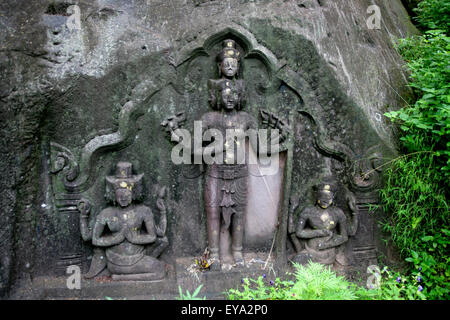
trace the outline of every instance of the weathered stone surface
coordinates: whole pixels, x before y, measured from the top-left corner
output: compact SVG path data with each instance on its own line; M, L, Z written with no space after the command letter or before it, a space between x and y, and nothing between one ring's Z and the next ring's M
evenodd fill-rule
M167 116L184 109L197 119L207 109L206 84L216 71L207 55L191 53L193 49L205 46L205 40L213 39L209 49L218 51L215 41L227 35L241 39L243 34L278 61L278 73L292 80L271 92L268 69L257 54L246 61L243 77L251 80L246 90L252 93L248 109L252 113L260 106L277 109L281 100L288 106L296 105L292 182L290 198L301 204L311 202L313 197L308 191L321 175L340 167L339 156L326 158L313 147L317 132L347 146L357 158L363 158L370 147L379 143L386 156L394 150L391 127L383 116L388 107L399 108L410 95L401 61L391 44L391 37L403 37L414 30L400 1L345 0L276 1L264 0L196 1L133 0L57 1L51 5L46 1L7 0L0 3L0 20L2 36L0 40L0 110L3 121L1 126L0 235L0 294L5 295L13 288L39 275L52 275L54 265L82 264L86 270L92 248L83 244L72 203L79 199L58 199L65 191L63 182L51 175L53 143L60 145L59 152L69 149L67 173L78 165L81 174L68 184L75 195L82 192L93 199L103 199L100 177L108 176L117 161L126 159L132 162L137 171L146 173L148 195L163 185L171 186L168 217L168 236L172 245L162 257L170 262L174 256L198 256L206 245L205 219L200 197L201 179L184 179L180 168L171 168L169 147L158 125ZM366 25L367 7L374 3L380 6L382 15L381 30L369 30ZM74 3L80 7L81 29L66 27L71 14L66 11ZM96 148L92 158L80 156ZM153 207L156 199L149 196L147 205ZM103 152L114 144L116 149L108 153ZM339 194L338 206L345 198ZM301 93L301 98L290 87Z

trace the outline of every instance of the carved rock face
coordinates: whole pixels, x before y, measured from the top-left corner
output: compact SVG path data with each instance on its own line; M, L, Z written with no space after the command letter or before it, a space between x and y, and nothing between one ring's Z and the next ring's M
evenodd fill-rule
M221 64L221 72L227 77L233 77L237 74L238 70L238 63L237 59L233 58L225 58Z
M120 188L115 191L116 199L116 201L120 206L124 208L131 204L132 200L132 192L128 189L122 188Z
M324 209L328 208L333 202L333 195L332 193L322 192L318 192L317 195L317 202L320 207Z
M238 101L238 97L237 93L233 90L229 88L225 88L222 92L222 103L225 109L229 111L233 110L236 106Z

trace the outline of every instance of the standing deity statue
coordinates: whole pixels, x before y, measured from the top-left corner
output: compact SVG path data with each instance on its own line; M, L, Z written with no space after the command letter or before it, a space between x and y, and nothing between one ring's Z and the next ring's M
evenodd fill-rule
M216 270L221 268L220 262L244 266L243 247L245 217L247 202L248 166L248 152L245 151L246 137L248 130L253 129L256 133L257 121L253 116L242 110L245 103L245 82L237 78L241 53L236 48L236 43L232 40L225 40L222 44L222 49L217 58L220 79L212 79L208 80L209 103L213 111L207 112L201 117L202 129L204 133L209 132L214 141L210 145L190 148L193 154L202 158L206 167L206 172L204 188L204 200L207 222L207 229L210 259L216 262L212 264L211 269ZM170 117L161 124L171 135L172 141L179 141L183 139L175 132L185 120L184 115L180 113L175 116ZM258 143L258 139L249 139L253 149L264 153L268 147ZM271 115L273 120L268 125L274 125L273 129L280 130L280 123L284 123L276 117ZM205 161L204 156L213 154L212 161ZM230 245L227 241L231 237L231 254ZM270 143L275 143L275 138ZM238 151L244 150L243 154Z
M81 232L84 240L91 240L95 247L93 260L87 278L97 275L106 267L114 280L159 280L165 277L165 264L157 259L168 245L168 241L165 235L166 229L166 210L163 199L165 194L165 188L161 189L157 202L157 206L161 213L159 225L155 225L154 217L150 208L142 204L133 203L142 199L142 182L143 174L137 175L132 175L132 164L128 162L118 162L116 169L116 175L106 177L106 196L114 205L104 209L95 217L93 229L88 224L89 211L85 201L80 202L79 207L81 214L80 218ZM147 249L152 249L150 255L146 255Z
M315 194L316 202L314 206L309 206L303 209L300 213L295 232L295 236L303 242L305 247L304 251L297 252L297 256L293 260L294 262L305 263L309 261L325 264L332 264L337 260L341 245L348 241L349 235L354 235L358 222L358 216L354 209L352 212L353 218L351 225L342 209L334 206L334 196L336 192L336 187L332 182L325 181L315 187Z
M234 40L225 40L222 44L223 48L217 57L217 61L218 71L220 79L212 79L208 80L209 103L212 109L216 110L220 110L221 106L221 97L220 92L227 88L232 88L237 96L236 101L237 99L238 110L242 109L245 103L245 84L243 80L237 78L240 70L239 66L241 53L236 48L236 44Z

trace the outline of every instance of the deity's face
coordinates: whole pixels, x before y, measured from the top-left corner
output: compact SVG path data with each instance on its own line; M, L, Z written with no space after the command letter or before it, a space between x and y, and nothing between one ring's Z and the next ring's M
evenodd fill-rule
M221 66L221 72L227 77L232 77L236 75L238 71L238 63L237 59L233 58L226 58L222 61Z
M236 106L239 98L238 97L237 93L233 91L233 90L229 88L225 88L222 92L222 103L224 107L227 111L229 111L233 110Z
M122 208L126 207L130 205L132 201L132 193L129 189L125 188L119 188L115 190L116 201Z
M333 193L324 191L319 191L317 194L317 203L321 208L326 209L333 203Z

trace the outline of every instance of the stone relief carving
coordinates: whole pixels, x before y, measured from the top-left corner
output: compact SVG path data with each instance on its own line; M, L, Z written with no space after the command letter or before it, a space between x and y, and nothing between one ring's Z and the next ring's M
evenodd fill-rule
M334 141L327 138L324 133L325 132L309 113L305 112L299 112L308 118L314 128L313 132L314 136L314 146L318 151L326 156L331 157L343 162L345 174L352 189L356 191L367 192L371 191L378 186L380 177L382 160L381 146L376 145L368 149L360 160L355 153L347 146L345 144Z
M291 233L297 253L293 260L295 262L302 263L306 263L310 260L314 262L325 264L333 264L336 260L342 264L346 264L346 260L340 247L347 242L350 236L355 235L358 224L358 213L355 208L354 198L350 195L346 196L352 215L352 220L348 220L343 210L333 205L337 187L331 179L324 179L322 183L314 187L316 203L301 210L295 229L293 234ZM300 240L306 249L302 250L295 238Z
M158 195L157 206L160 212L159 224L155 223L154 216L150 208L142 204L136 204L143 198L142 183L143 174L132 175L132 164L128 162L118 162L116 169L116 175L106 177L106 197L113 205L104 209L89 223L90 203L83 198L77 205L80 212L80 229L82 237L85 241L91 241L95 247L93 259L89 271L84 277L91 278L99 274L106 268L115 280L159 280L165 277L165 264L157 259L168 245L166 234L167 221L164 200L166 189L162 188ZM146 255L146 251L151 251L150 255Z
M57 174L61 171L65 173L62 181L72 181L78 176L79 172L79 167L71 151L63 146L53 142L51 143L52 157L53 158L52 165L50 172L53 174Z
M257 129L257 121L253 116L242 110L245 104L245 83L243 79L238 79L240 59L242 54L237 50L235 41L230 39L222 41L222 49L217 57L217 63L220 79L208 79L209 106L214 110L206 113L201 117L203 130L215 130L225 137L228 129L241 134L233 139L226 139L215 152L216 160L219 152L220 160L206 166L206 174L204 188L204 204L207 220L208 243L211 260L217 262L212 264L211 269L216 270L221 269L221 263L232 264L240 266L244 265L243 250L243 237L247 198L248 159L242 162L237 153L227 153L246 141L244 134L248 129ZM282 133L277 137L279 142L283 142L287 136L288 126L274 114L262 111L263 125L268 128L279 129ZM161 124L171 136L173 141L179 142L183 138L177 134L176 129L180 128L185 119L184 113L180 112L176 115L168 117ZM253 150L262 150L263 146L257 141L250 139ZM204 148L198 150L192 148L194 155L202 156ZM226 242L231 237L231 250Z
M64 188L70 193L78 193L87 190L95 178L96 162L101 151L109 148L120 149L125 147L133 142L136 123L136 119L144 113L141 111L133 101L128 101L122 108L119 114L119 130L113 133L104 135L100 135L91 140L83 147L78 163L70 150L56 143L51 142L51 153L52 173L59 174L62 172L67 172L62 178Z
M350 183L353 189L359 191L366 192L371 191L378 186L381 175L380 174L382 170L381 164L383 160L382 155L380 151L380 146L375 146L368 149L362 159L358 161L354 161L352 167L349 169L351 178Z
M245 164L241 165L227 164L227 159L223 151L224 165L206 166L205 174L204 197L207 220L208 241L212 257L217 260L243 265L242 246L243 219L245 219L245 201L248 196L246 179L248 172ZM84 220L89 222L89 201L80 198L82 192L88 189L96 177L95 173L98 156L103 150L117 150L127 147L134 141L135 121L143 112L137 108L137 104L130 101L122 107L119 117L119 130L112 134L102 135L93 139L82 149L78 162L69 149L55 143L51 143L51 172L60 177L67 194L63 200L65 207L70 208L79 201L78 211L88 218ZM257 128L257 120L242 110L246 102L246 82L240 78L240 66L243 53L238 50L233 40L225 40L222 44L222 49L217 57L218 79L208 79L207 84L209 105L213 111L204 114L202 118L204 129L215 128L223 132L227 129L236 129ZM343 163L346 183L353 191L368 192L376 186L379 175L379 162L381 158L378 146L371 148L361 161L356 161L357 157L353 151L345 145L334 141L325 135L311 106L307 112L299 111L308 117L314 128L314 147L324 156L333 158ZM258 46L256 41L230 29L226 29L204 42L204 47L210 50L217 39L228 33L242 40L244 51L260 57L269 75L276 75L275 81L270 80L270 90L277 90L280 81L301 96L307 85L296 85L292 70L281 64L263 47ZM275 128L281 131L280 141L287 141L289 128L285 120L274 113L264 110L259 110L262 121L262 127ZM96 246L90 270L86 277L96 276L107 267L105 249ZM186 112L180 112L161 123L170 137L176 136L177 129L182 128L186 120ZM283 220L283 212L278 219L279 230L277 244L286 243L286 229ZM89 230L88 223L79 221L83 239L92 241L93 224ZM347 223L347 238L355 233L358 219L354 218L351 223ZM231 250L221 244L221 236L227 234L231 237ZM285 181L289 182L288 178L293 165L286 166ZM306 238L294 237L299 241L306 242ZM335 247L339 251L345 242ZM289 187L284 186L285 193L289 193ZM338 229L341 239L346 238ZM186 61L181 54L179 61ZM213 268L219 268L220 264L216 263ZM117 200L113 194L111 201ZM338 251L335 259L339 259ZM358 205L363 203L358 199ZM283 211L287 206L283 204ZM225 144L222 151L226 150Z

